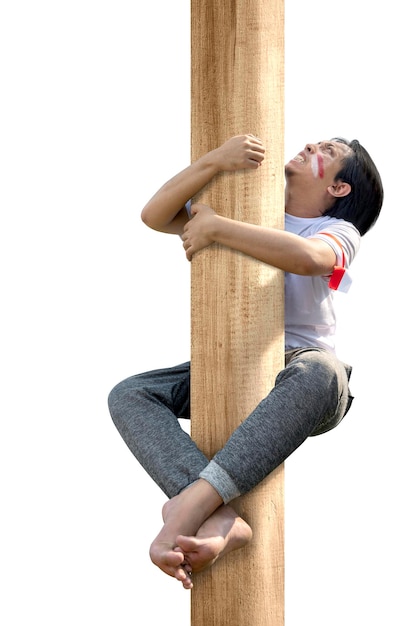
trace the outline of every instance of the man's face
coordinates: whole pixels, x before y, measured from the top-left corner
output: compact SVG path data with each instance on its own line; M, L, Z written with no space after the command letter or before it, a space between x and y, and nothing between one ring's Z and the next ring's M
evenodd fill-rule
M306 184L315 186L318 185L326 187L334 182L337 174L341 169L343 159L347 157L352 151L346 144L335 141L326 140L315 144L307 144L301 152L287 163L285 170L287 180L294 179L302 180Z

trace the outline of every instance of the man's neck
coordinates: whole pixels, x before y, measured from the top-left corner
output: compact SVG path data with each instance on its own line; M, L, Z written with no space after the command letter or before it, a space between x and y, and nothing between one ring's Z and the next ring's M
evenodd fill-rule
M285 199L285 213L298 217L305 218L313 218L322 216L325 211L326 211L327 207L323 207L323 203L322 198L315 198L311 194L299 193L292 193L286 188Z

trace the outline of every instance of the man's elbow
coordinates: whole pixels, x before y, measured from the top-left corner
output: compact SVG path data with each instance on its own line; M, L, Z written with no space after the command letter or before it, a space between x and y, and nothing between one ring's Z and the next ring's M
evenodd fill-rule
M148 205L146 205L141 212L141 219L144 224L153 230L164 233L181 235L183 233L184 225L188 220L188 215L184 209L182 209L170 219L162 219L162 217Z
M150 225L151 219L149 212L148 213L147 208L146 206L142 209L141 214L141 219L144 224L148 226Z
M149 208L147 204L142 210L141 213L141 219L144 224L150 228L154 230L161 230L161 226L158 223L153 213Z

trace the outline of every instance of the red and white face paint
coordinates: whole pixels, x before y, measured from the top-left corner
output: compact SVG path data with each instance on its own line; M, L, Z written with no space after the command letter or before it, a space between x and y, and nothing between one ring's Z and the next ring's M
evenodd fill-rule
M310 158L312 172L314 177L318 179L318 177L322 179L324 175L324 169L323 158L321 154L319 153L314 153Z

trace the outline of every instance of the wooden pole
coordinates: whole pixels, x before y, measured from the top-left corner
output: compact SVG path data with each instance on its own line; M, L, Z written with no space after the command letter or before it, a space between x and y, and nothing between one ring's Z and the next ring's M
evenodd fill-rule
M240 220L282 229L284 212L284 0L191 0L191 103L192 161L234 135L252 133L263 139L267 152L261 169L218 176L197 198L221 214ZM193 258L191 273L192 320L191 325L191 404L192 408L191 435L210 458L223 445L231 433L271 389L276 375L283 366L284 344L284 326L283 277L281 272L243 255L216 245L204 250ZM208 570L196 575L191 596L191 626L284 626L284 469L282 465L252 492L232 503L253 528L253 541L247 547L229 554Z

